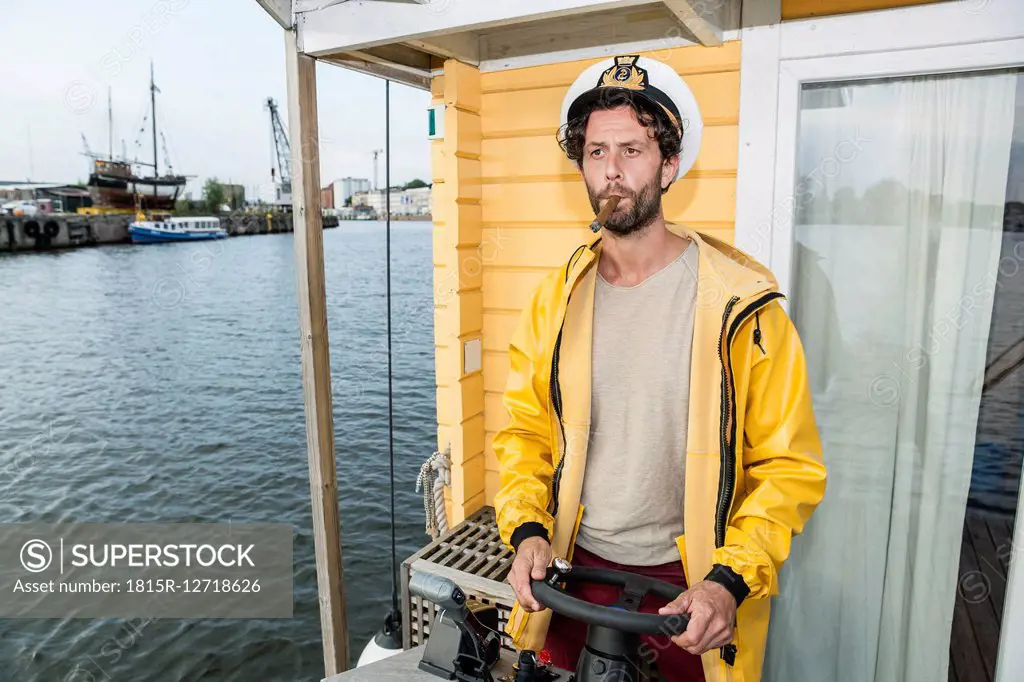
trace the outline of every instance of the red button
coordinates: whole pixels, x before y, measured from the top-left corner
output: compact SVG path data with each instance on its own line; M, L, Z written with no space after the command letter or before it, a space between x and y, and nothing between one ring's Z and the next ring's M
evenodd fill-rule
M539 652L537 656L538 662L545 666L550 666L552 659L550 652L545 649Z

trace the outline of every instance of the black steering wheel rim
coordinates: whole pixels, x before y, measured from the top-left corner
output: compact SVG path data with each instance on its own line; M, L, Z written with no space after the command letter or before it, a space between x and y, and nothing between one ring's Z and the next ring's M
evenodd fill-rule
M630 589L643 595L652 594L671 602L682 593L683 589L670 583L623 571L611 569L587 567L574 567L569 573L561 574L550 567L544 580L531 580L532 595L543 605L557 613L591 625L597 625L620 631L644 635L664 635L671 636L682 634L686 629L689 619L686 614L661 615L640 613L619 607L594 604L570 595L557 585L558 581L575 584L584 583L600 584Z

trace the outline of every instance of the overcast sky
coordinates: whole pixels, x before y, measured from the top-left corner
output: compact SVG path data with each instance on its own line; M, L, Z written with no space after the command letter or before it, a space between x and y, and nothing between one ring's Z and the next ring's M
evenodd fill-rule
M33 180L74 183L87 180L90 161L82 155L84 133L93 151L105 153L108 149L107 86L112 90L116 155L124 139L129 155L149 161L152 156L152 129L138 134L149 108L149 68L153 59L158 87L157 117L175 172L194 176L187 187L198 198L203 181L211 177L246 185L249 198L257 187L263 198L270 198L271 139L269 114L263 104L268 96L277 100L287 128L284 40L281 27L253 0L5 0L0 45L0 180ZM385 148L384 80L320 63L317 68L322 184L347 176L373 178L373 150ZM403 183L417 177L430 182L430 148L425 132L430 93L391 83L392 184ZM383 155L379 170L380 185L384 184Z

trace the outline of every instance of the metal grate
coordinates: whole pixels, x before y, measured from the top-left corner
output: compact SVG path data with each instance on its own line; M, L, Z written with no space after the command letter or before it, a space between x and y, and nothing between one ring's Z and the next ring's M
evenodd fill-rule
M401 574L403 601L403 647L407 649L424 643L429 636L429 630L437 611L436 604L408 594L409 580L414 573L421 571L450 578L465 592L468 598L497 606L503 647L514 652L510 639L503 631L514 604L514 592L505 580L515 555L500 541L493 507L484 507L403 562Z

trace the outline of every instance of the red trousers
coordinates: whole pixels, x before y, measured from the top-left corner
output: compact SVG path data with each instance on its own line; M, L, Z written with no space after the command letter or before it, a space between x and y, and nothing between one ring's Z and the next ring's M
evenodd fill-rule
M689 653L677 646L666 635L651 636L641 635L641 660L655 661L660 678L665 682L705 682L700 657ZM586 642L587 625L555 613L552 618L545 645L553 664L566 670L575 671L579 656ZM683 589L687 587L681 561L655 566L630 566L608 561L577 546L574 551L572 566L600 567L625 571L646 576L676 585ZM593 584L567 584L566 588L569 594L589 602L604 605L611 605L619 599L622 590L616 587ZM640 612L656 614L667 601L649 594L641 603Z

